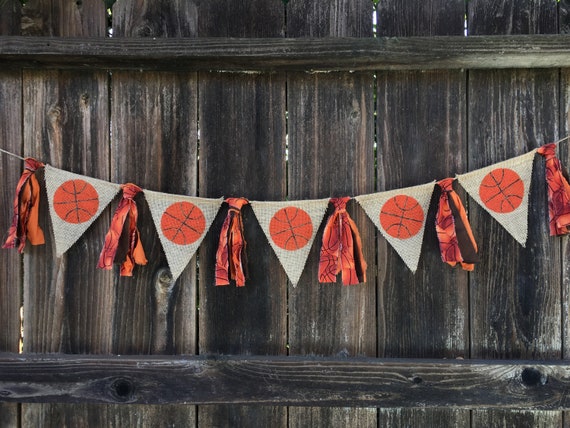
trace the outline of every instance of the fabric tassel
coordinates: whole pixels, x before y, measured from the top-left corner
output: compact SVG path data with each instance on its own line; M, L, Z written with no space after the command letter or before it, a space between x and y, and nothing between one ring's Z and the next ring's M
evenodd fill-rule
M106 235L104 247L101 253L97 268L107 269L111 269L119 246L119 242L127 216L129 220L128 231L128 248L126 257L120 268L120 276L132 276L132 272L135 264L146 265L147 261L140 237L139 231L137 227L138 212L134 197L143 189L131 183L121 185L123 193L122 198L113 216L109 230Z
M458 195L453 189L452 184L455 178L447 178L436 183L441 187L441 192L438 209L436 217L436 228L442 260L452 266L455 266L458 262L465 271L472 271L475 263L479 261L478 250L465 210Z
M224 201L229 205L229 209L221 230L218 247L216 255L215 276L215 286L229 285L231 280L235 280L236 286L239 287L245 286L245 275L243 266L246 264L246 257L245 253L246 247L243 230L243 223L241 210L243 206L249 203L247 199L243 198L228 198Z
M570 186L567 172L565 171L556 155L556 143L549 143L537 149L538 153L545 157L546 163L546 180L548 188L549 222L551 236L560 236L570 233Z
M45 243L44 233L40 227L38 219L39 215L40 189L38 181L34 174L36 170L44 166L44 164L32 158L26 158L24 161L24 170L17 184L13 207L14 214L7 238L2 248L17 248L21 254L24 249L27 240L33 245L40 245Z
M354 285L366 281L366 271L367 265L363 257L361 239L356 225L346 210L346 205L351 197L344 197L340 198L331 198L330 202L334 205L334 211L328 218L323 234L319 265L319 282L324 283L331 283L336 282L337 273L342 273L342 281L344 285Z

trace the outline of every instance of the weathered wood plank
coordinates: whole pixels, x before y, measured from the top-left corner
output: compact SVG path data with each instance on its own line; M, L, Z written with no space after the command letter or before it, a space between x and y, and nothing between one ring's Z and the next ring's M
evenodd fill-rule
M535 183L543 183L544 165L542 159L536 159L529 204L529 238L524 249L477 204L470 204L470 218L476 235L480 237L481 262L471 277L471 357L476 358L522 358L551 359L560 358L562 354L561 321L561 252L559 240L549 237L547 217L546 188ZM498 70L494 71L469 71L469 136L468 157L470 170L522 154L533 148L558 138L559 116L558 70ZM476 0L468 3L469 35L535 33L557 33L557 6L555 2L524 0L509 0L492 2ZM473 412L473 426L554 426L561 423L562 414L491 412Z
M0 351L7 352L18 352L20 347L21 328L20 321L20 316L22 285L22 257L14 250L0 250L0 324L2 328L0 334ZM2 70L0 74L0 126L0 148L22 156L22 73L18 70L12 71ZM0 175L4 190L1 200L1 206L5 208L0 213L0 225L1 235L4 240L12 221L14 192L23 166L19 159L0 154ZM20 15L21 5L18 0L11 0L0 4L0 35L18 35L20 31ZM12 427L17 426L20 409L20 405L13 403L1 403L0 408L0 427Z
M174 194L197 195L198 130L197 125L198 86L196 73L146 72L114 72L111 77L112 159L112 181L120 183L132 182L146 189ZM115 271L115 283L117 299L117 311L114 321L114 351L118 353L150 354L195 353L197 344L196 309L197 305L196 258L192 259L176 283L172 283L165 256L161 248L151 213L141 196L137 200L139 211L139 229L149 264L135 267L133 278L120 278ZM130 38L145 37L189 37L196 36L194 22L185 20L194 14L193 2L144 2L133 0L114 3L113 11L113 36ZM196 425L196 410L194 406L181 405L162 408L146 407L130 408L116 414L110 411L108 417L119 419L124 427L134 422L147 426L161 426L170 421L192 425Z
M360 406L416 408L434 408L547 410L570 409L570 366L563 361L545 361L449 360L295 357L280 356L266 357L242 356L117 356L30 354L0 354L0 397L2 401L81 403L117 403L146 404L193 403L197 404L228 403L313 406ZM358 413L348 415L344 409L328 409L336 411L341 419L354 418ZM294 408L291 417L299 419L298 413L309 416L314 410L299 413L300 408ZM265 408L272 413L277 423L282 415L269 407ZM396 417L395 413L382 416L389 419Z
M200 195L206 197L246 197L259 200L283 200L286 195L285 152L286 148L285 99L286 80L283 74L244 75L215 72L199 73L200 175ZM245 287L236 288L234 284L216 288L214 280L215 255L222 223L227 210L223 208L200 249L199 290L199 352L233 354L286 354L287 284L285 274L256 220L250 207L246 206L243 211L247 258ZM284 20L284 7L280 1L255 0L246 2L229 2L225 0L203 0L196 2L199 16L198 37L281 37ZM285 427L287 423L287 409L283 407L257 406L252 408L230 405L198 407L198 425L202 427L219 426L264 426Z
M465 151L466 147L466 73L461 70L439 70L423 72L380 72L377 76L377 100L378 180L377 187L379 191L423 184L437 178L445 178L466 167ZM454 269L442 263L434 224L439 193L436 188L430 209L426 216L426 225L421 256L417 271L413 274L382 236L378 241L379 290L378 311L378 325L379 357L405 357L454 358L467 356L469 351L468 334L468 275L459 268ZM464 2L460 0L433 0L414 3L394 0L378 2L378 25L377 32L379 36L434 36L463 34ZM450 427L469 424L469 412L465 410L447 409L436 411L410 410L405 412L395 409L380 413L381 421L406 425Z
M44 192L41 217L48 244L39 248L31 248L24 265L24 350L31 352L53 352L110 353L112 349L112 322L115 296L111 276L96 269L97 259L110 217L106 212L60 260L56 258ZM24 152L57 167L103 179L109 179L109 148L108 77L105 71L24 71L23 91L24 103ZM101 37L105 34L105 7L97 0L87 0L82 2L49 1L45 2L29 1L23 11L22 33L49 36ZM81 409L62 409L55 405L48 407L27 404L22 406L21 422L23 426L40 426L57 422L57 415L64 414L81 418ZM89 271L89 281L85 281L85 271Z
M292 73L288 74L289 199L319 198L367 193L374 190L373 107L373 74L365 72L351 74L333 73L325 75L311 75ZM340 280L335 284L318 284L318 262L322 231L318 233L306 265L306 269L296 287L289 287L289 351L291 355L307 354L328 355L376 355L375 266L374 257L375 231L360 208L353 204L348 206L350 214L358 225L363 243L363 252L368 264L366 283L348 287L341 284ZM289 2L287 12L287 37L372 37L371 4L367 0L349 1L340 0L328 2ZM338 427L347 426L375 427L377 423L377 409L371 408L342 409L289 408L289 422L292 427L306 426L309 420L318 425Z
M240 71L322 71L458 69L553 68L570 66L570 35L514 35L510 36L452 36L430 37L328 38L271 39L195 38L154 38L134 39L115 37L106 39L78 38L0 37L0 64L1 68L26 67L129 69L204 71L211 70Z

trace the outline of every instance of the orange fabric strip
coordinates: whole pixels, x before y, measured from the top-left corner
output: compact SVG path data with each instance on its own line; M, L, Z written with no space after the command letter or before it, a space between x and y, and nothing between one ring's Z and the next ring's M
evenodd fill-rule
M105 238L105 243L98 262L98 268L107 269L111 269L115 258L126 219L129 218L128 233L128 249L126 257L124 261L121 265L120 272L120 276L132 276L132 272L135 264L146 265L147 261L140 239L140 234L137 227L138 211L134 197L143 189L131 183L121 185L123 192L122 198L113 216L109 230Z
M246 243L243 232L243 223L241 211L242 207L250 203L244 198L228 198L224 201L229 205L228 213L224 221L220 235L218 248L216 254L215 277L215 286L229 285L231 280L235 281L237 287L245 286L245 282L246 276L244 272Z
M16 193L13 204L13 216L7 239L3 245L3 248L17 248L21 254L24 249L27 240L33 245L40 245L45 243L45 238L42 230L39 225L39 215L40 189L38 181L34 174L36 170L44 166L44 164L32 158L26 158L24 162L24 170L17 184Z
M452 184L455 178L447 178L436 183L441 187L441 192L438 209L436 216L436 228L442 260L454 267L458 262L464 270L471 271L474 269L474 263L478 261L478 249L463 205L458 195L453 189Z
M570 185L568 181L568 177L556 155L556 144L552 143L543 146L538 149L538 153L545 157L546 169L546 179L548 190L549 220L550 236L560 236L570 233Z
M341 273L343 285L353 285L366 281L366 270L367 266L362 251L362 245L358 229L346 210L346 205L351 197L345 197L341 198L331 198L330 202L334 205L334 212L329 216L323 234L319 265L319 282L324 283L335 283L338 273Z

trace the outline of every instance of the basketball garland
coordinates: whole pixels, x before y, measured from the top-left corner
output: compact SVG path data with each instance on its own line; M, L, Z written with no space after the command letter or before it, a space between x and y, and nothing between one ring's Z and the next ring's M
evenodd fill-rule
M242 208L249 204L293 286L299 281L311 247L328 206L332 209L322 234L319 268L319 282L336 282L339 273L345 286L366 281L366 263L362 252L360 234L346 207L351 197L298 201L249 201L244 198L213 199L163 193L143 189L131 183L121 185L58 169L31 158L25 159L0 149L0 151L25 161L24 170L17 186L13 206L13 220L3 248L16 248L23 253L25 244L38 245L46 242L38 220L40 191L35 172L43 167L50 215L53 228L57 257L63 255L84 233L119 192L123 193L103 245L98 267L111 269L122 236L127 236L127 254L121 265L121 275L132 276L135 265L147 262L137 226L139 193L143 195L148 205L174 280L178 278L194 255L224 202L227 210L227 216L221 231L216 259L216 285L246 285L246 241ZM459 264L470 271L478 260L477 246L462 203L452 186L455 181L524 247L528 231L528 203L534 158L537 153L545 158L548 195L550 235L557 236L570 234L570 186L567 175L556 155L556 145L568 137L505 161L437 182L440 192L440 200L435 224L443 261L451 265ZM413 273L417 268L425 229L426 215L436 184L432 183L353 197Z

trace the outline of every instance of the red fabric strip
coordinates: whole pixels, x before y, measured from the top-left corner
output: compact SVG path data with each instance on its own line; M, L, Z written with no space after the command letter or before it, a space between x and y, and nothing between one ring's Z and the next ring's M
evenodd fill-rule
M134 197L143 189L131 183L121 185L123 192L122 198L113 216L109 230L105 238L105 243L98 262L98 268L107 269L111 269L115 258L126 219L129 218L128 233L128 249L126 257L121 265L120 272L120 276L132 276L132 272L135 264L146 265L147 261L140 239L140 234L137 227L138 211Z
M319 282L324 283L334 283L339 272L341 273L343 285L353 285L366 281L366 271L367 265L363 257L361 238L355 223L351 218L346 210L346 205L351 197L343 197L341 198L331 198L330 202L334 205L334 211L328 218L323 234L319 265Z
M44 164L32 158L26 158L24 161L24 170L17 184L16 193L13 204L13 214L12 223L9 229L8 236L2 248L17 248L21 254L24 249L27 240L33 245L40 245L45 243L44 233L39 225L39 215L40 189L38 181L34 174L36 170L44 166Z
M478 261L477 253L478 249L463 205L458 195L453 189L452 184L455 178L447 178L436 183L441 187L441 192L438 209L436 216L436 228L442 260L454 267L458 262L464 270L471 271L474 269L474 263Z
M568 177L556 155L556 144L552 143L543 146L538 149L538 153L545 157L546 169L546 179L548 190L549 220L550 236L560 236L570 233L570 185L568 181Z
M237 287L245 286L245 280L246 276L244 272L246 243L243 232L243 223L241 210L243 206L249 203L247 199L243 198L228 198L224 201L229 205L229 209L221 230L218 247L216 254L215 277L215 286L229 285L231 280L235 281Z

